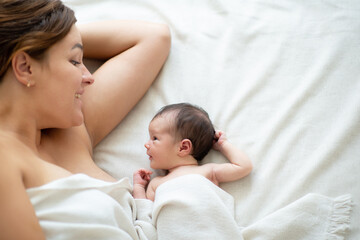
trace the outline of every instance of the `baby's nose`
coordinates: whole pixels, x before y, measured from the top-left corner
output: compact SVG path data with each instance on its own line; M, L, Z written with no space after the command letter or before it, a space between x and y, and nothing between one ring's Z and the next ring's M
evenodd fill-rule
M150 147L147 141L144 145L146 149L150 149L148 148Z

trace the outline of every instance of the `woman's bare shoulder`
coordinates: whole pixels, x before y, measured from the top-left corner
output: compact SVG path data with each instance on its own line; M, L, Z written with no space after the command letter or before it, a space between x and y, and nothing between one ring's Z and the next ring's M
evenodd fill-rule
M23 179L26 173L27 169L31 169L33 166L33 161L36 157L34 153L30 150L31 149L18 139L10 134L2 132L0 134L0 167L2 176L11 174L12 176L16 176L21 179Z
M26 156L26 155L29 151L28 147L27 147L19 140L10 134L4 133L5 132L0 132L0 159L1 159L0 163L1 165L6 164L17 164L19 161L17 159L22 156Z
M26 186L24 183L24 167L27 162L31 161L31 156L27 147L14 137L0 132L0 194L1 198L0 211L2 213L2 217L0 217L0 224L2 228L1 236L8 236L7 239L23 239L28 238L35 239L45 239L26 191ZM14 230L20 221L24 226L21 232Z
M32 149L23 142L10 134L0 133L0 182L5 181L10 186L17 183L19 191L29 188L42 185L59 178L69 175L71 173L64 169L53 164L41 158L41 152Z

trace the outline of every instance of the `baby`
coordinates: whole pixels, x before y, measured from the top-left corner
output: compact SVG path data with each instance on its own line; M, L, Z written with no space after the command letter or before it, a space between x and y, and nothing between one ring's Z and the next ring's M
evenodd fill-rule
M187 103L180 103L165 106L155 115L149 125L149 131L150 139L145 144L152 169L160 169L167 170L166 176L159 176L150 181L150 177L152 171L145 169L140 169L135 172L133 176L133 194L134 198L146 198L154 201L156 190L158 186L165 182L177 177L188 174L199 174L205 177L218 186L220 182L228 182L237 180L244 177L250 173L252 169L252 164L249 158L245 154L230 143L222 131L215 131L211 121L207 112L201 108ZM199 163L207 154L211 148L221 152L230 162L221 164L211 163L199 165Z

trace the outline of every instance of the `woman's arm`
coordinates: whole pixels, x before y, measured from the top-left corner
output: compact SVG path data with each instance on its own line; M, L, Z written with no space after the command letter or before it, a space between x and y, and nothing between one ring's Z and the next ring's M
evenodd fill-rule
M94 146L102 140L126 115L144 95L158 74L164 63L168 55L170 47L170 33L169 29L166 25L136 21L110 21L88 24L79 26L82 37L84 48L84 55L86 58L109 59L94 73L95 83L85 89L85 93L83 97L84 104L83 109L85 119L85 123L91 139Z

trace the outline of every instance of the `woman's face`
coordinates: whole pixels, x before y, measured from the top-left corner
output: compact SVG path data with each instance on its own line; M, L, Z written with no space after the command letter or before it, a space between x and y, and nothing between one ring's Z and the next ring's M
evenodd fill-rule
M83 124L82 101L81 97L84 92L86 86L92 84L94 80L92 76L83 63L83 54L82 43L80 33L74 25L67 36L48 49L43 60L37 62L38 66L34 68L34 83L33 89L37 92L36 97L41 119L41 124L40 128L66 128Z

